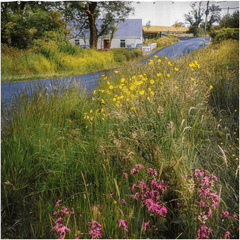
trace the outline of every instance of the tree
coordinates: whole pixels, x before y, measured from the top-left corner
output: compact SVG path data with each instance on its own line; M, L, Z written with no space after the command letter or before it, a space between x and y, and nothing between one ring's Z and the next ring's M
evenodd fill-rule
M190 25L189 28L189 32L194 33L194 37L195 36L197 35L199 31L199 27L202 21L204 20L205 12L207 10L203 2L194 2L196 3L192 3L191 6L192 10L187 14L183 15L185 16L185 21ZM219 22L220 20L220 13L221 9L217 6L213 4L210 6L209 7L209 13L210 19L208 22L209 29L211 27L214 22Z
M184 23L176 21L172 26L176 28L183 27L184 27Z
M4 2L1 5L1 42L6 44L9 46L13 46L19 48L25 48L31 46L31 42L35 39L43 37L46 31L63 31L63 34L67 34L66 25L63 19L61 19L61 13L52 9L47 9L47 4L42 3L40 6L37 2L19 2L19 4L16 2L12 2L8 3Z
M90 32L90 48L97 48L97 41L100 36L114 32L119 22L126 18L133 9L130 5L130 2L120 1L106 1L102 2L80 1L66 1L68 2L59 3L58 2L56 6L60 9L67 20L73 22L74 26L78 28L80 31L89 30ZM96 26L96 19L100 19L98 18L102 19L102 23L100 31Z
M149 29L151 26L151 21L149 20L146 24L147 29Z
M239 28L239 11L236 11L232 14L234 15L228 15L230 14L225 15L221 20L219 24L221 28Z

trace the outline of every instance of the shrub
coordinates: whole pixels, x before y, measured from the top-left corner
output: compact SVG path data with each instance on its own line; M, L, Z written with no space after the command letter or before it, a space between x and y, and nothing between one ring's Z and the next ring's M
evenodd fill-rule
M210 32L210 36L213 38L215 43L218 42L225 40L231 39L238 40L239 40L239 29L225 28L220 29L222 30L213 30Z

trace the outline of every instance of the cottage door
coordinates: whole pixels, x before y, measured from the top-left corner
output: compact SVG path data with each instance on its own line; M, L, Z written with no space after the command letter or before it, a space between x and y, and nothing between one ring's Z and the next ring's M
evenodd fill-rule
M103 46L104 48L105 49L109 49L109 40L105 39L104 42Z

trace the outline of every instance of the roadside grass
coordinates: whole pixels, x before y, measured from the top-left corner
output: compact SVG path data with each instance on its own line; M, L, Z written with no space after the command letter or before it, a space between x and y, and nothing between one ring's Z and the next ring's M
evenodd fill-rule
M122 66L144 59L141 49L116 49L104 50L82 49L73 46L69 43L62 43L58 45L55 43L48 43L42 42L28 50L21 50L13 48L9 48L3 44L1 47L1 82L31 80L42 79L46 79L60 77L65 77L89 73L96 71L105 70ZM159 46L158 49L173 44L179 40L175 37L164 37L157 40Z
M98 88L92 94L88 94L73 80L67 91L58 92L57 85L50 98L44 88L36 90L30 100L23 94L18 106L22 109L17 113L13 112L14 120L7 128L8 135L2 141L1 162L2 172L1 176L2 220L2 237L7 238L78 238L206 238L225 238L229 233L231 238L238 238L239 217L239 113L239 82L238 42L229 40L216 45L211 45L178 59L156 58L150 61L147 65L124 67L110 75L103 75ZM200 187L199 178L205 186ZM206 170L198 171L192 169Z

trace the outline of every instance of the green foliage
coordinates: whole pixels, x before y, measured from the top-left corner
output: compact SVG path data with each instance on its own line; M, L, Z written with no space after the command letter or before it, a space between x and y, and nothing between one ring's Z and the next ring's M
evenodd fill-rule
M142 54L141 50L137 49L115 49L111 50L113 53L114 58L115 62L124 63L122 62L127 62L131 60L133 60L140 57Z
M9 46L13 46L17 48L26 48L32 45L33 40L37 39L46 38L46 32L50 31L51 33L55 31L61 31L63 36L65 39L68 32L64 21L61 17L61 13L57 11L51 10L47 11L46 9L38 8L33 10L29 4L25 4L23 9L18 11L14 11L9 7L6 6L1 16L1 36L2 42Z
M239 28L239 11L235 11L232 15L225 15L221 20L219 24L221 28Z
M210 36L214 39L214 42L218 42L229 39L239 40L239 29L227 28L223 28L219 30L214 30L214 29L210 32Z

